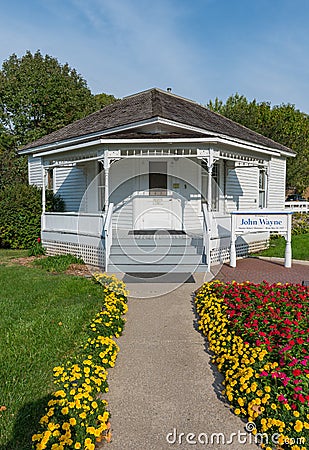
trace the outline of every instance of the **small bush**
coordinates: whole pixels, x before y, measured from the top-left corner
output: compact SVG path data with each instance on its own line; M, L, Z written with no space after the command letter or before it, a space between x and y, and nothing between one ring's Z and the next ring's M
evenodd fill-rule
M41 228L42 196L42 191L38 187L25 184L14 184L7 187L0 192L0 247L16 249L28 249L32 247L34 243L40 235ZM47 190L46 201L46 209L50 211L55 210L60 211L64 211L64 203L62 199L51 192Z
M41 259L34 261L34 264L41 267L49 272L62 272L68 269L71 264L84 264L83 260L82 259L70 254L66 254L68 255L62 255L48 256L47 258Z
M308 234L309 232L309 214L307 213L294 213L292 216L292 233L295 234Z
M28 252L28 256L34 256L45 255L46 251L43 246L41 242L41 238L39 236L36 241L30 248Z

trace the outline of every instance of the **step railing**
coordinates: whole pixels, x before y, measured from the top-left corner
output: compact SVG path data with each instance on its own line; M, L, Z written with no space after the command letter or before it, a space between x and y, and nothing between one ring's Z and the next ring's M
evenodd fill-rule
M106 273L108 271L108 267L110 256L110 252L112 244L112 216L114 207L114 203L109 203L108 208L106 215L104 224L103 229L104 246L105 252L105 269Z
M203 242L204 252L205 262L207 266L206 272L210 272L210 265L211 261L210 261L211 239L211 222L210 213L207 208L207 206L204 202L202 205L203 219Z

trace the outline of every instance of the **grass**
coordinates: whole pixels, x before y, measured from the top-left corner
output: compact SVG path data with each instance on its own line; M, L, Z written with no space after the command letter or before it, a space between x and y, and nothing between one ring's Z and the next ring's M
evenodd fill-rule
M0 252L0 265L3 265L8 263L12 261L11 260L16 258L27 257L28 255L28 250L17 250L5 249L1 249Z
M298 235L292 235L292 258L298 260L309 260L309 234L302 234ZM273 239L271 239L269 248L257 254L259 256L277 257L284 258L285 254L285 250L286 242L284 237L280 237Z
M51 274L40 268L31 268L10 264L12 258L26 255L14 251L0 250L0 306L1 310L0 323L1 332L0 337L0 393L0 406L6 406L5 410L0 412L0 450L31 450L31 436L36 431L38 422L44 411L48 395L53 390L52 369L73 353L83 340L85 327L99 310L102 305L102 287L87 279L61 274Z

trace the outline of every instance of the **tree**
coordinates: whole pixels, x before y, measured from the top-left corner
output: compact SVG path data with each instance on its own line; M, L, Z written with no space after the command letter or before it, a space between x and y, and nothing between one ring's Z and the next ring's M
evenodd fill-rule
M104 108L104 107L113 103L118 100L113 96L114 95L103 93L98 94L94 95L95 104L96 110L98 110Z
M0 75L0 124L6 132L14 137L17 145L22 145L27 143L64 126L90 113L95 109L96 103L93 96L87 86L86 82L75 70L70 68L68 64L61 65L56 59L48 55L44 56L38 51L33 55L28 50L25 55L19 58L14 54L10 56L8 60L4 61Z
M257 103L255 99L250 102L242 95L236 94L229 97L225 104L217 98L213 101L210 100L207 107L239 123L292 149L297 153L296 158L287 158L287 185L295 187L301 193L309 184L309 116L295 108L295 105L289 104L284 104L271 107L270 102L265 102Z
M27 183L27 158L17 155L17 149L23 145L60 128L105 106L116 101L115 97L104 93L95 95L91 94L86 82L75 70L70 68L68 64L61 65L56 59L48 55L43 56L39 50L32 55L30 51L20 58L13 54L4 62L0 71L0 189L14 182L22 182Z

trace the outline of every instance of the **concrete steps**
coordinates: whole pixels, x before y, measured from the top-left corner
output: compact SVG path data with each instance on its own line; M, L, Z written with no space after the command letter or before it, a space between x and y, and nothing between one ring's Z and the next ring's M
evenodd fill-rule
M142 235L136 236L128 234L119 236L114 231L110 257L110 261L108 269L109 272L136 273L168 273L172 272L177 273L190 273L198 271L205 271L207 267L203 262L203 242L202 237L184 235L156 236Z

